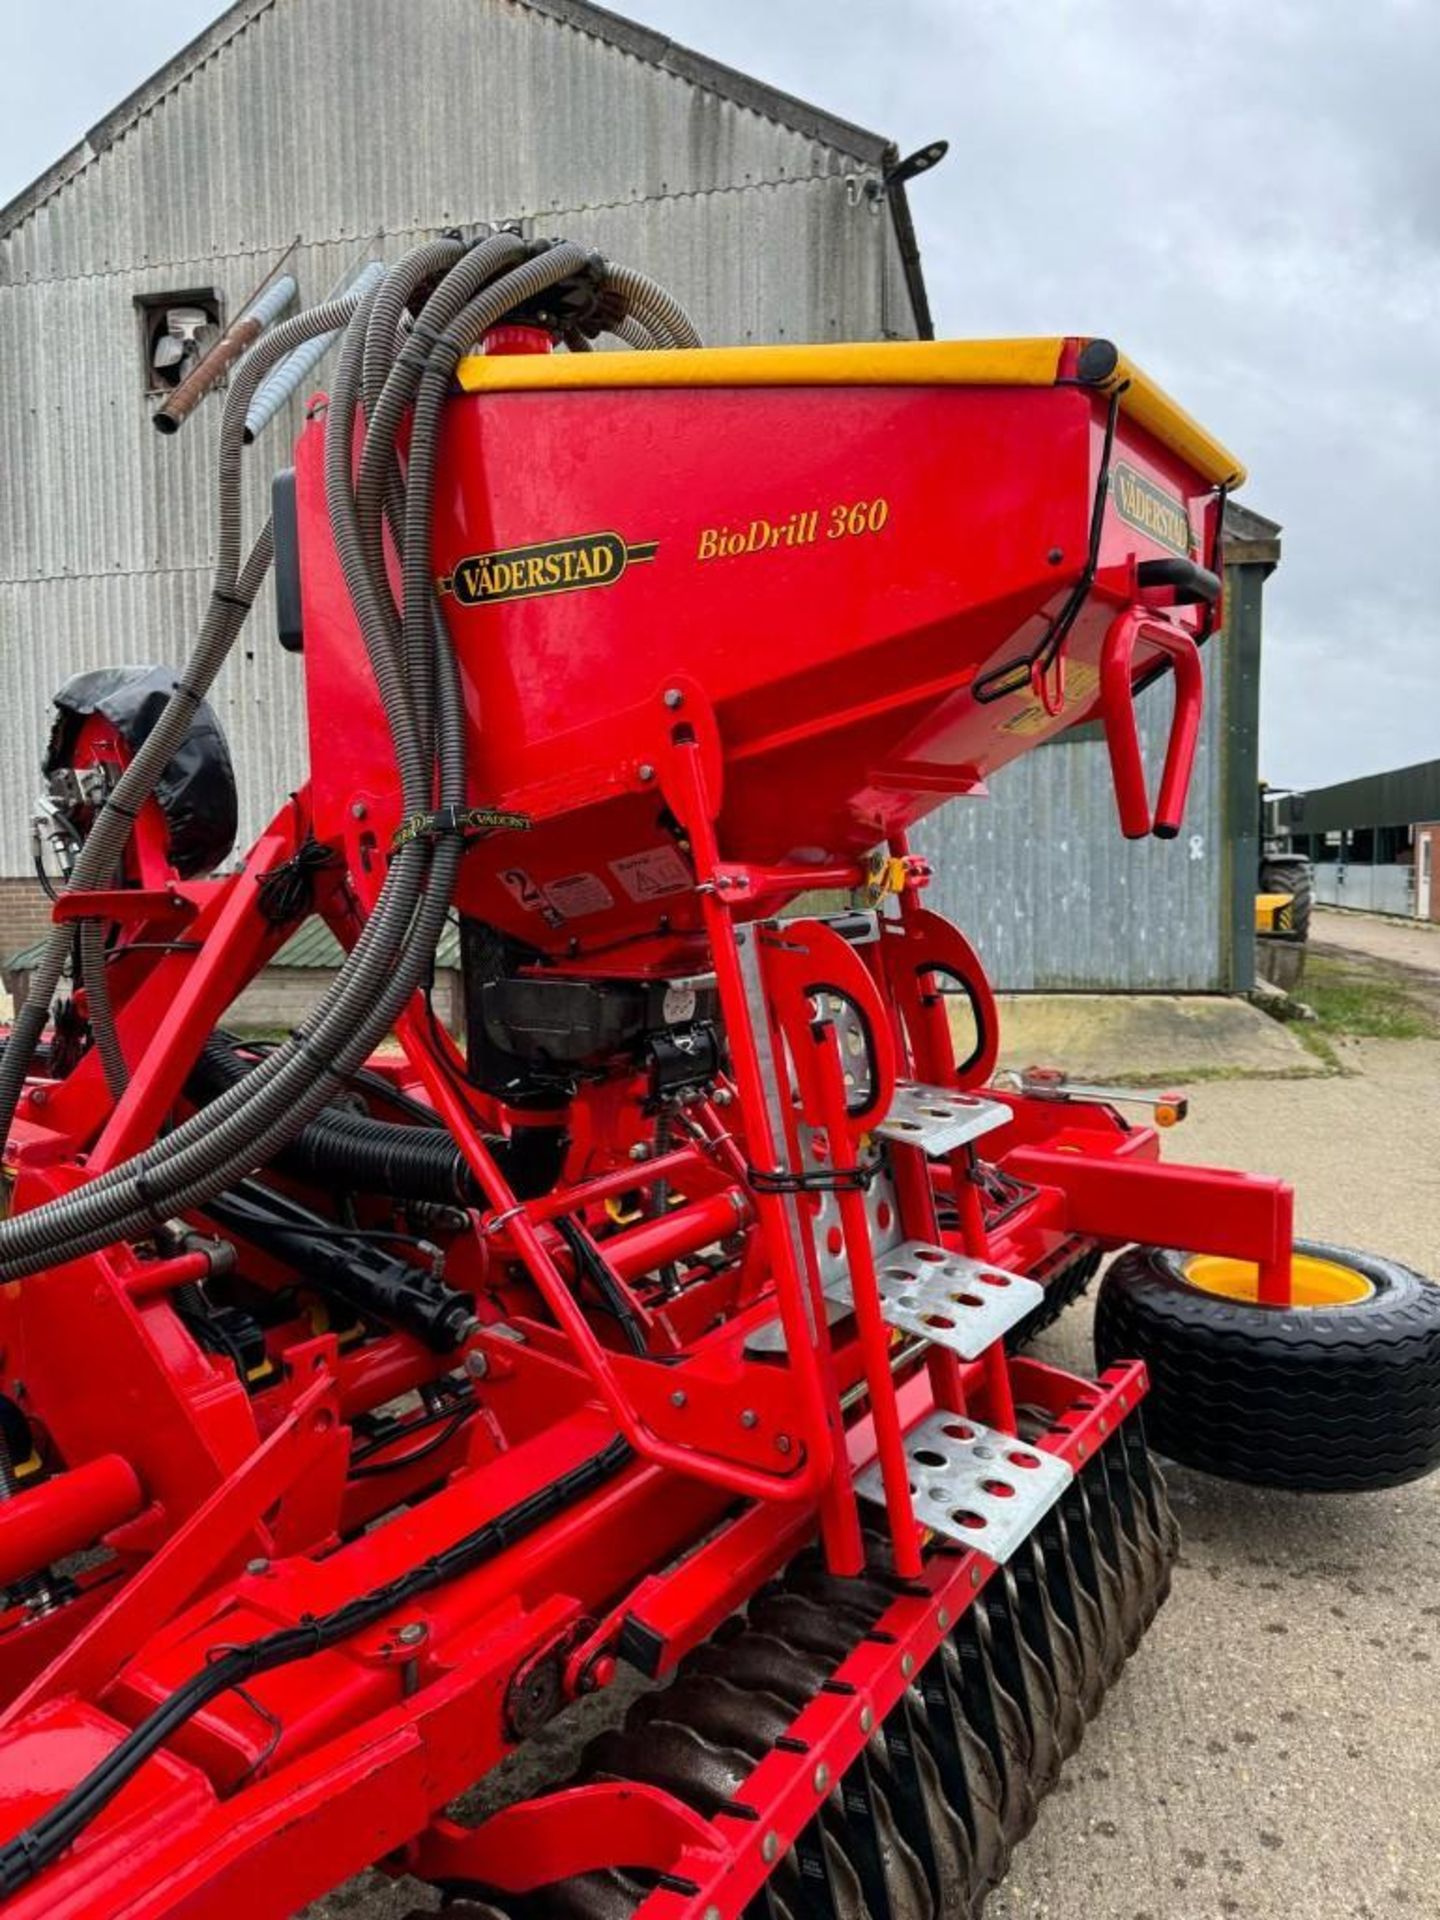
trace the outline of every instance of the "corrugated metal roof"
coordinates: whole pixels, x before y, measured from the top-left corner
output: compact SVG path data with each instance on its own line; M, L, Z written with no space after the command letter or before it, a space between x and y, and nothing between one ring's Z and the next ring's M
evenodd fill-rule
M505 0L508 8L537 14L696 87L870 165L879 166L893 150L887 139L683 46L664 35L583 0ZM172 102L193 76L268 13L297 0L237 0L217 20L107 114L73 148L0 210L0 236L8 233L120 141L141 120L163 102ZM341 33L355 45L377 46L363 41L359 5L340 17ZM422 0L407 0L411 10L418 11Z
M1440 758L1319 788L1289 794L1276 801L1280 830L1304 834L1323 833L1371 827L1408 826L1440 821Z

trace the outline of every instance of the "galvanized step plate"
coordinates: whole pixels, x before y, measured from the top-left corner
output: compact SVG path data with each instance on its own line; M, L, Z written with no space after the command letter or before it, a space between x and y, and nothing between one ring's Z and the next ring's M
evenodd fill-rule
M942 1156L1006 1124L1013 1117L1010 1108L1001 1102L956 1090L899 1080L887 1117L874 1128L879 1136L894 1143L919 1147L928 1156Z
M1044 1287L1031 1279L922 1241L907 1241L875 1257L883 1319L889 1324L952 1350L965 1359L975 1359L1044 1300ZM826 1298L854 1305L850 1274L840 1271L825 1282Z
M1057 1456L962 1415L937 1410L904 1436L915 1519L923 1528L981 1552L996 1562L1005 1562L1064 1493L1073 1478L1073 1470ZM856 1491L862 1499L883 1506L884 1486L878 1462L857 1476Z

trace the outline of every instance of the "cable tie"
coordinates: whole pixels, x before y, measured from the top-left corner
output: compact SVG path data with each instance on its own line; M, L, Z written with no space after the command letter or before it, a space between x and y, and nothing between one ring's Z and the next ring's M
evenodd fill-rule
M526 1212L525 1203L518 1203L494 1216L482 1226L481 1231L487 1237L496 1235L502 1231L510 1221Z
M876 1161L868 1165L859 1164L798 1174L782 1168L768 1171L747 1166L747 1179L756 1192L768 1194L867 1192L880 1170L880 1163Z
M160 1198L151 1187L148 1170L142 1157L138 1158L132 1179L136 1194L147 1219L158 1226L168 1215L169 1209L161 1205Z

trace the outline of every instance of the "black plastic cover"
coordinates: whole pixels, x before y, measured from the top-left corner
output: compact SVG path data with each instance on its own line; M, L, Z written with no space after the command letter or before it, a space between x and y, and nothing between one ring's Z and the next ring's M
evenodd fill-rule
M217 715L204 701L195 711L188 735L164 769L154 794L167 823L167 855L181 879L209 873L227 858L234 845L238 823L236 784L228 745ZM74 747L84 720L97 712L112 724L133 751L150 735L175 686L176 674L171 668L131 666L94 670L71 677L53 697L58 711L42 766L46 775L73 764Z

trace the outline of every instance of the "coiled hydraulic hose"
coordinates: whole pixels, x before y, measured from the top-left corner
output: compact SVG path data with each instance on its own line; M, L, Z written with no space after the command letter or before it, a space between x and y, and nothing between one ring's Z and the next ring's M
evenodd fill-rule
M403 328L404 298L451 259L452 241L416 248L376 289L327 304L280 327L245 359L233 380L221 429L219 557L211 603L195 653L157 725L118 784L78 859L71 888L91 889L113 868L133 822L233 641L269 563L268 525L240 567L239 476L245 410L268 366L318 332L346 328L340 368L327 423L327 488L337 549L391 729L406 811L466 800L466 720L455 661L429 576L429 531L438 425L457 360L504 314L588 265L589 257L565 243L536 250L511 235L497 235L462 253L438 282L409 333ZM132 1160L58 1200L0 1222L0 1277L14 1278L142 1231L205 1200L271 1157L328 1103L389 1028L432 962L462 855L458 840L409 842L395 858L358 942L307 1025L203 1111ZM69 946L57 928L0 1068L0 1121L11 1117ZM607 280L657 340L689 344L697 338L681 310L646 278L611 268ZM395 609L385 571L382 520L400 537L404 606ZM353 480L353 424L362 385L375 394L357 478ZM402 481L395 437L412 415L408 472Z
M409 1199L461 1207L477 1203L480 1197L463 1156L443 1128L384 1121L336 1106L318 1112L275 1157L275 1167L298 1178ZM202 1104L241 1084L255 1068L220 1037L210 1037L187 1083L187 1093Z
M107 953L103 924L87 918L78 924L78 935L81 978L86 991L88 1017L108 1089L112 1098L118 1100L128 1083L128 1070L115 1022L106 973Z
M37 1209L5 1223L8 1233L0 1233L1 1270L11 1275L43 1265L57 1226L67 1253L91 1250L199 1201L260 1161L337 1092L349 1066L357 1065L390 1026L428 964L447 909L460 848L452 842L430 859L424 846L406 847L391 866L378 905L321 1008L305 1030L271 1056L222 1119L214 1108L203 1125L179 1129L132 1162L68 1197L66 1206ZM407 710L404 682L395 680L390 636L361 621L378 679L389 694L386 702L409 810L422 805L429 790L429 767ZM445 731L450 765L442 759L441 789L464 798L463 718L452 674ZM530 273L512 293L508 283L492 302L496 315L549 281L544 273ZM255 356L242 368L226 408L226 426L262 369L252 369ZM421 893L427 864L437 885ZM231 436L222 429L222 450Z

